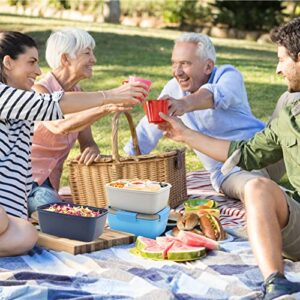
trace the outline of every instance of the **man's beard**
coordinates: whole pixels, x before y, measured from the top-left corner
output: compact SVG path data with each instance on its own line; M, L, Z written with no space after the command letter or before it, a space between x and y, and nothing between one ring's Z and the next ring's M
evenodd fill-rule
M288 86L288 92L292 93L297 92L299 92L300 90L300 89L296 90L295 88Z
M289 81L288 88L288 92L292 93L296 92L300 92L300 81L296 80L292 80L294 81Z

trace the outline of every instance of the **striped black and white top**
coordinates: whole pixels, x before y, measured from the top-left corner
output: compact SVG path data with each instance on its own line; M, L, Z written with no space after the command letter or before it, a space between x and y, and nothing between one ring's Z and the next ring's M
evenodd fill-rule
M64 118L58 103L64 92L57 92L53 94L41 94L31 91L24 91L12 88L0 82L0 205L5 209L8 214L18 217L27 218L27 196L29 195L32 185L31 156L31 141L33 133L34 121L43 121L54 120Z

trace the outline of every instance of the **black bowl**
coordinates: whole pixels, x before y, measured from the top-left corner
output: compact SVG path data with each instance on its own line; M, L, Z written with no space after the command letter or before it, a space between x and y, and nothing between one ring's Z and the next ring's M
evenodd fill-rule
M107 215L107 209L102 208L98 208L90 206L73 204L58 202L59 203L53 203L40 206L37 208L40 228L42 232L60 237L83 241L88 242L92 241L96 239L103 233ZM87 217L65 214L44 210L48 208L54 204L56 204L60 206L64 206L68 205L72 207L82 207L91 209L92 211L96 211L100 213L100 215L96 217Z

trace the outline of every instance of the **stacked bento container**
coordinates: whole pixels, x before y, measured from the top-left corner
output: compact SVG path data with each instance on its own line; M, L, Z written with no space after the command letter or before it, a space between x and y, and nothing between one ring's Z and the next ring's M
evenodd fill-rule
M128 232L140 236L155 238L160 235L165 231L170 211L168 203L171 185L169 183L161 182L155 182L148 180L140 180L136 179L132 180L122 179L106 184L106 190L108 198L108 202L109 206L108 211L108 222L111 229L113 229Z

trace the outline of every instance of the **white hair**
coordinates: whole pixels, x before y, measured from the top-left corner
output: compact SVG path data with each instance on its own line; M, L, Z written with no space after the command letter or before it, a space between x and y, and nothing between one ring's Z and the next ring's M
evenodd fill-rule
M209 59L213 61L215 64L216 60L216 53L215 48L210 38L206 35L201 33L187 32L188 33L184 33L178 37L175 41L175 45L178 42L189 42L194 43L197 45L197 49L198 49L197 53L200 59L205 59L203 60Z
M50 36L47 41L46 48L46 52L45 54L48 65L53 69L58 68L61 64L61 54L67 54L74 59L79 51L85 49L89 47L94 49L95 45L95 41L93 37L86 31L78 28L67 27L60 30L53 32Z

